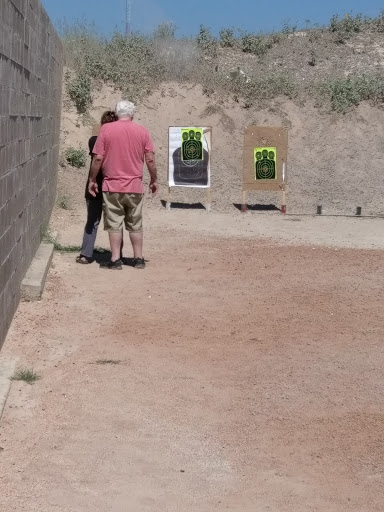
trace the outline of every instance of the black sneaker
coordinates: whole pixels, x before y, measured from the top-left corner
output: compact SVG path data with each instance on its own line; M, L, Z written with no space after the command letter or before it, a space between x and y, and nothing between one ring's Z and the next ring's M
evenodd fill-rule
M133 261L133 267L137 269L145 269L146 266L144 258L135 258Z
M100 264L100 268L107 269L118 270L122 270L122 262L120 259L115 261L110 260L106 262L101 262Z

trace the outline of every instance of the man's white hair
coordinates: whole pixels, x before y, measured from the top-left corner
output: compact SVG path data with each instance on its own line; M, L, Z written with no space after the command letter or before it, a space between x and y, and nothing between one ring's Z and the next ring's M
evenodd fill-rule
M119 118L124 118L128 117L132 119L134 115L136 107L135 106L132 102L124 100L121 101L116 104L116 113Z

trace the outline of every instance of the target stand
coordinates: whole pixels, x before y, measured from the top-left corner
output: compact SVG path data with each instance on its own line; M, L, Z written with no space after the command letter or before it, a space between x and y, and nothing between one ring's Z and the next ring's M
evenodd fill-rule
M211 213L211 189L206 187L205 192L206 192L205 197L205 201L203 204L207 213ZM172 209L171 191L173 187L168 186L168 191L166 205L166 210L169 211Z
M171 192L173 188L180 187L198 188L205 189L205 198L204 205L207 212L211 212L210 164L211 158L212 136L212 128L208 127L192 127L188 128L178 127L169 127L168 177L168 192L166 204L166 210L171 210L172 205Z
M244 137L243 178L243 188L241 210L244 214L247 210L248 191L277 191L281 192L281 213L286 214L287 165L288 137L288 131L281 127L266 127L250 126L245 130Z

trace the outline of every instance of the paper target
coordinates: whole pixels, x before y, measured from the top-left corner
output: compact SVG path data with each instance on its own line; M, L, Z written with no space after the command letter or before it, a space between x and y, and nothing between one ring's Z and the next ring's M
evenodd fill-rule
M255 180L276 180L277 178L276 168L277 154L276 147L259 147L254 149Z
M169 186L197 187L204 188L210 187L210 162L211 140L211 128L197 128L169 127Z
M182 129L181 135L182 137L181 143L182 151L182 160L186 162L189 161L203 160L203 130L200 128L190 128L186 129Z

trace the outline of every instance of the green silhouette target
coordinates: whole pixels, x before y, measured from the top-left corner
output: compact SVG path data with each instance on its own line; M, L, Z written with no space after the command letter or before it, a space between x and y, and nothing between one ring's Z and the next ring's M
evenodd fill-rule
M182 149L181 153L182 157L182 161L187 162L199 161L203 160L203 128L189 128L187 129L183 129L181 133L182 139Z
M255 180L277 180L277 175L276 168L277 154L276 147L258 147L254 149L254 158L255 176Z

